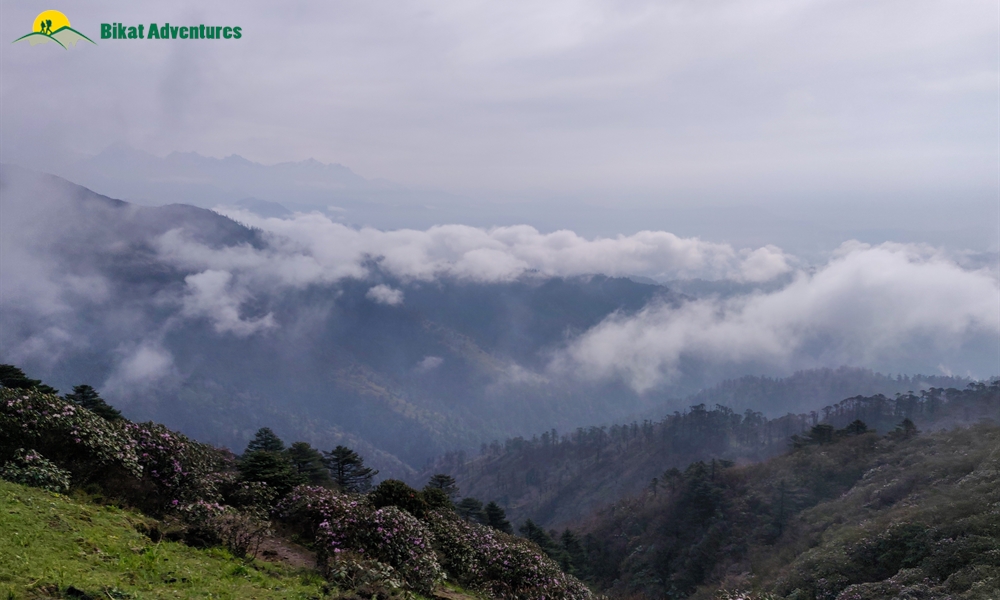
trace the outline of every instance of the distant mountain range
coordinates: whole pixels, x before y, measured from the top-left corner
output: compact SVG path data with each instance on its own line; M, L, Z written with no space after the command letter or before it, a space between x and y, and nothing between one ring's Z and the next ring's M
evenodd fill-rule
M444 205L453 208L454 198L443 192L409 189L382 179L366 179L343 165L322 163L314 159L265 166L234 154L224 158L207 157L194 152L177 152L161 157L117 143L91 157L77 161L59 171L59 175L110 196L124 198L146 205L159 205L179 202L205 208L227 205L236 205L264 216L285 216L294 211L322 211L351 225L372 225L382 227L398 227L419 222L433 224Z
M662 413L687 406L681 398L709 384L715 374L694 368L695 377L675 382L674 387L639 394L618 380L597 381L551 372L546 366L566 340L593 327L612 313L630 314L653 302L677 304L686 298L661 285L605 276L544 277L531 274L494 284L443 276L430 281L402 281L384 273L373 256L364 277L346 276L278 287L262 281L238 281L227 271L204 266L202 253L235 265L276 253L274 238L211 211L185 204L150 207L114 200L62 179L6 165L0 171L3 234L0 256L0 362L12 363L64 390L88 382L132 419L155 419L199 439L241 450L256 429L268 425L287 441L302 440L324 449L343 443L354 447L386 476L410 478L436 456L453 449L473 449L494 439L622 421L632 415ZM205 186L205 194L226 182L262 180L255 194L287 172L312 173L316 190L378 189L343 167L312 162L263 167L236 157L220 160L181 154L161 159L126 153L100 157L109 172L164 176L164 186ZM233 188L232 201L261 210L281 211L271 200ZM814 398L805 398L799 407L791 396L771 406L755 406L764 412L815 408ZM881 386L836 387L842 394L884 392Z

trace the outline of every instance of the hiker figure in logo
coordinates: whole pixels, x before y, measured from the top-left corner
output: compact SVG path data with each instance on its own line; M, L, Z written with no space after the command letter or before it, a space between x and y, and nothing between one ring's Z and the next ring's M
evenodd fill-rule
M51 27L52 23L51 19L47 19L40 23L40 32L47 35L52 35Z

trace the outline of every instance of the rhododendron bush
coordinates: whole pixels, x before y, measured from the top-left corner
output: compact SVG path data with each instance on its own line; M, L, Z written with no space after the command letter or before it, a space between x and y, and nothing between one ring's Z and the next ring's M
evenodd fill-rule
M464 521L452 513L444 511L432 511L426 520L435 539L435 544L449 573L466 586L485 592L492 597L506 599L585 599L594 597L588 588L578 580L566 574L532 542L474 523Z
M0 478L10 481L55 492L64 492L69 489L70 481L70 473L62 469L33 450L19 449L11 460L0 467Z
M106 492L144 508L159 511L171 508L179 502L200 499L217 500L224 490L219 485L227 479L221 473L232 468L223 452L199 443L156 423L133 423L126 420L108 421L58 396L31 390L1 388L0 394L0 466L13 464L17 452L30 450L42 455L54 465L69 472L75 485L99 482Z
M72 473L75 482L83 483L99 477L116 476L141 477L142 470L134 450L135 441L131 439L121 425L110 422L57 396L30 390L2 388L0 392L0 453L0 462L10 461L19 448L35 450Z
M404 511L392 506L376 509L362 497L347 495L320 487L298 486L277 506L276 513L281 519L312 535L317 550L324 561L330 558L337 560L340 554L348 553L387 565L404 580L407 586L418 592L430 592L443 575L432 546L432 536L423 523Z

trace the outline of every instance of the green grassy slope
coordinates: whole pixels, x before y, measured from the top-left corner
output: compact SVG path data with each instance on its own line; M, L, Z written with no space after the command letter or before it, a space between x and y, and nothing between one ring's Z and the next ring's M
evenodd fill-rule
M88 504L65 496L0 480L0 598L76 598L151 599L155 598L274 599L317 598L323 596L324 581L316 574L261 562L248 563L235 559L222 549L199 550L180 543L164 541L156 543L137 531L136 526L146 521L145 517L112 507Z

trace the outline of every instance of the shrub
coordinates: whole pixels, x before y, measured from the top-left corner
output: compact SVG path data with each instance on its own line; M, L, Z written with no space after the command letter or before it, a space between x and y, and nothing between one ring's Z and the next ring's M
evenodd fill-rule
M427 503L421 493L401 481L390 479L382 482L371 491L365 498L377 509L389 506L394 506L403 510L418 518L423 517L427 510Z
M159 424L150 422L138 423L125 422L122 427L132 441L136 458L142 469L141 481L130 489L119 490L140 506L153 512L161 512L179 503L189 503L197 500L220 501L223 490L219 486L229 480L220 474L233 470L235 466L231 457L210 446L196 442Z
M189 543L196 546L224 545L237 557L255 557L262 541L271 533L268 521L255 514L240 511L232 507L199 500L192 503L178 506L178 512L186 522L188 528L186 538Z
M56 464L72 473L75 483L80 484L98 480L105 481L123 477L140 477L143 471L134 451L135 443L119 422L112 423L55 395L42 393L38 391L3 388L0 392L0 429L4 434L0 439L0 459L10 459L19 448L36 450Z
M524 539L508 535L489 527L461 520L454 514L442 511L429 512L427 522L434 535L436 547L449 574L468 587L482 591L495 598L541 599L546 598L588 599L593 597L589 589L576 579L566 574L534 544Z
M319 487L299 486L279 503L275 512L278 517L304 533L313 540L320 561L325 565L331 556L336 562L327 572L336 572L340 554L353 554L391 566L411 590L428 594L443 575L432 548L431 535L425 526L413 516L393 506L376 509L362 498Z
M33 450L18 449L13 458L0 469L0 478L16 483L61 493L67 491L70 485L70 473L43 457Z

